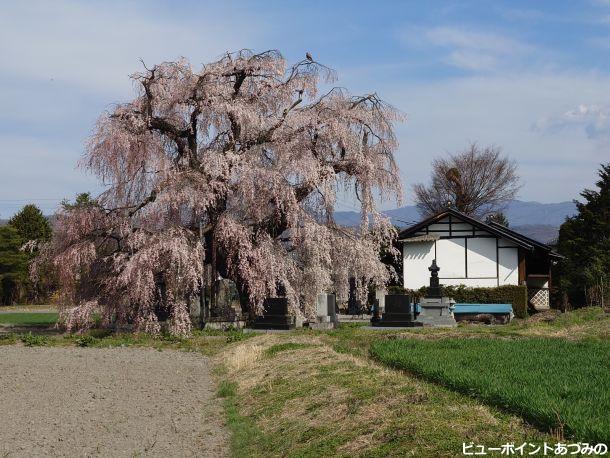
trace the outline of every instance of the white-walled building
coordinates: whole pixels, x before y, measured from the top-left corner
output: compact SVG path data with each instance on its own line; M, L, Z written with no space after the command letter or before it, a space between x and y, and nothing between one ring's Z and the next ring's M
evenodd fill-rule
M470 287L494 287L504 285L527 285L531 304L538 309L549 308L549 289L551 285L551 265L562 257L548 246L495 223L486 224L450 208L400 232L399 238L403 245L403 268L404 288L409 289L416 289L429 284L429 268L434 258L440 268L439 278L442 285L464 285Z

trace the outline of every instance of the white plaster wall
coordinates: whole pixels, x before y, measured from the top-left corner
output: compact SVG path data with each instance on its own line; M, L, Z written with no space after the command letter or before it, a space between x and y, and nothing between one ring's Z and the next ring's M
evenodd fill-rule
M499 256L499 285L518 285L519 276L518 273L518 248L501 248L498 250Z
M439 275L439 279L448 278L465 278L465 238L455 238L453 239L441 239L436 242L437 265L440 267Z
M464 285L468 287L494 287L498 286L497 278L487 279L478 279L467 278L463 279L441 279L440 283L447 286L458 285Z
M440 268L439 277L443 285L464 285L474 287L493 287L505 284L518 285L518 250L513 242L503 239L498 240L499 247L515 247L499 249L498 253L499 259L496 259L496 238L469 238L467 243L468 249L468 278L466 278L466 251L464 238L455 238L451 239L442 239L432 242L403 243L403 251L404 287L408 289L416 289L429 284L429 273L428 268L435 257L435 242L437 263ZM477 231L482 234L489 235L489 233Z
M434 258L434 242L421 242L417 243L403 243L403 275L404 287L407 289L416 289L429 284L429 273L428 268L431 265Z
M457 230L464 234L466 233L471 234L473 229L472 225L465 223L454 222L452 225L452 230L456 233L454 234L458 234Z
M490 277L497 278L497 267L496 242L496 238L470 238L467 243L468 253L467 257L468 267L467 274L469 278L481 278Z
M432 225L428 226L428 231L429 233L433 233L437 231L441 231L440 232L449 230L449 225L443 224L430 224ZM443 235L446 235L444 232Z

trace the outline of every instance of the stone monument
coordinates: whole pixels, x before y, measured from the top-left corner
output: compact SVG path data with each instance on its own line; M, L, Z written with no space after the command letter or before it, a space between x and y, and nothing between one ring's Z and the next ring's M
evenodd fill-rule
M366 313L365 308L361 300L357 299L356 288L356 279L350 276L349 281L348 309L348 315L362 315Z
M262 315L256 317L252 325L253 329L281 329L286 330L295 328L295 317L290 314L288 308L288 298L266 298L263 305L264 311Z
M439 283L438 273L440 269L436 263L436 259L434 259L429 269L431 273L430 284L427 295L420 302L420 313L417 320L421 325L439 327L455 327L457 324L452 313L452 307L455 302L450 297L443 297L441 285Z
M393 294L389 295L385 295L385 308L380 320L374 315L371 321L371 326L390 327L415 327L422 326L422 324L415 320L415 307L411 300L411 296L404 294Z
M333 329L336 325L338 321L337 318L335 306L336 299L334 294L329 294L321 293L323 294L318 294L316 302L316 317L314 322L310 322L309 327L313 329Z

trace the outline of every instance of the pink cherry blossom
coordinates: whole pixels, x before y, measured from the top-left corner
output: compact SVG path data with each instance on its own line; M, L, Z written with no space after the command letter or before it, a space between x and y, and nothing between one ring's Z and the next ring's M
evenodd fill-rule
M100 178L107 188L92 205L67 208L58 214L53 240L43 250L46 261L54 263L61 286L62 316L69 330L90 327L94 309L100 312L105 323L132 324L138 332L160 332L155 308L166 307L172 333L187 336L191 329L186 300L200 292L205 264L213 267L213 271L236 282L251 312L260 313L264 299L283 292L294 309L310 315L318 292L333 291L345 299L350 277L354 277L361 296L370 285L383 285L392 273L379 261L379 250L390 247L396 231L375 207L380 200L401 201L402 189L393 154L398 148L392 125L402 116L375 94L352 96L344 89L319 90L335 80L332 70L308 58L289 67L277 50L260 53L242 51L228 54L196 71L185 60L163 63L131 76L139 91L135 99L101 115L80 165ZM336 225L333 217L338 198L345 199L354 194L361 207L361 226L349 230Z

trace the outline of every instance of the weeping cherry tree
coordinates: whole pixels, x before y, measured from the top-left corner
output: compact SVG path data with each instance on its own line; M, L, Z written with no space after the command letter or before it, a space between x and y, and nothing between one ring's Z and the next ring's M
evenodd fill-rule
M393 154L397 146L392 124L400 119L400 114L373 94L356 97L337 87L319 94L318 87L333 82L333 72L310 57L289 67L277 50L257 54L245 50L229 54L197 71L185 60L163 63L131 76L138 90L136 98L101 115L80 165L100 178L107 190L85 205L66 206L58 213L53 237L41 257L55 266L61 285L62 318L69 331L90 327L95 312L101 314L103 322L131 323L136 331L156 333L161 329L154 309L162 303L169 317L171 333L187 336L191 329L186 299L200 293L205 265L212 265L217 273L236 282L251 313L260 313L264 298L284 294L295 311L310 315L317 293L330 289L345 297L351 276L356 279L359 294L365 295L367 286L384 284L391 274L377 256L382 249L391 249L395 231L376 208L376 201L389 199L400 203L402 190ZM354 195L361 207L361 226L349 230L336 225L333 216L337 196Z

